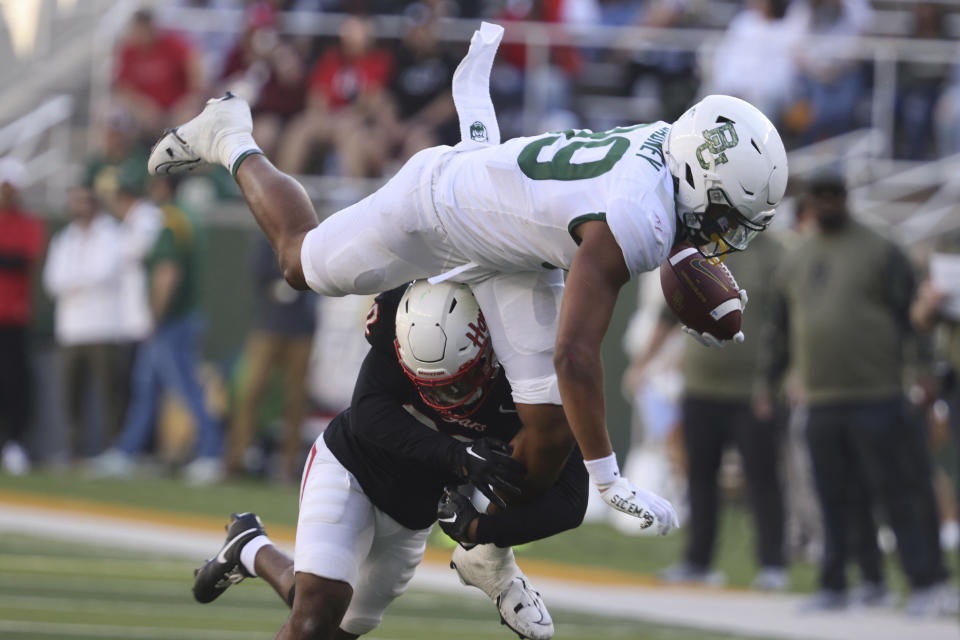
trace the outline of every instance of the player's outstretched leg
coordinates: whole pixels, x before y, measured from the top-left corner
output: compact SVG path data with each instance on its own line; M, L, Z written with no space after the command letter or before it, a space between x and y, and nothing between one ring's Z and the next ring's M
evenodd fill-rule
M451 562L451 568L455 569L463 585L477 587L486 593L497 605L502 622L521 637L533 640L549 640L554 635L554 626L550 615L539 593L533 589L528 580L517 565L511 548L500 548L493 544L476 545L468 551L459 545L455 548Z
M203 164L220 164L235 173L234 168L246 154L260 152L252 136L252 119L249 105L243 100L228 92L223 97L209 100L201 113L188 122L166 131L152 149L148 162L148 171L155 175L174 174L189 171Z
M276 169L262 153L252 137L252 120L249 105L242 99L228 93L221 98L210 100L200 114L188 122L165 132L152 150L148 162L149 173L157 175L181 173L205 164L220 164L229 170L236 179L255 218L277 254L287 281L297 289L307 289L300 259L301 244L307 232L317 226L318 220L309 196L296 180Z
M229 586L255 574L244 567L241 558L242 549L250 542L260 537L269 544L264 527L258 516L252 513L233 513L231 522L227 527L226 541L217 554L208 560L193 573L195 578L193 589L195 599L201 603L209 603L221 595Z

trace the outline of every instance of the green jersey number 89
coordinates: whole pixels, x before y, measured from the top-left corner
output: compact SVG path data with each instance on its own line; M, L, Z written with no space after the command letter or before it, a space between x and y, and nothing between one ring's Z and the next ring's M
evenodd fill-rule
M518 156L518 165L526 176L534 180L579 180L597 177L609 171L623 156L631 144L628 138L616 134L626 132L649 125L637 125L632 127L617 128L609 131L594 133L588 131L566 130L557 135L548 136L535 140L524 147ZM601 158L593 161L573 164L572 159L577 150L607 147L605 155ZM559 140L561 136L572 138L586 138L573 141L558 149L550 161L539 161L538 157L541 150Z

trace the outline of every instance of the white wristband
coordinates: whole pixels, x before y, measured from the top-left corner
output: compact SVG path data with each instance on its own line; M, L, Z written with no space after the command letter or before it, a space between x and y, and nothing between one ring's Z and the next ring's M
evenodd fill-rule
M251 576L258 577L255 567L255 558L260 549L266 546L273 545L272 541L265 535L258 535L244 544L241 550L240 557L241 564L249 572Z
M254 142L252 138L248 142L239 144L232 149L229 157L224 165L234 178L236 178L237 171L241 162L250 155L259 154L263 155L262 151Z
M608 486L614 483L620 476L619 468L617 462L615 452L606 457L592 460L584 460L584 464L587 470L592 482L600 487Z

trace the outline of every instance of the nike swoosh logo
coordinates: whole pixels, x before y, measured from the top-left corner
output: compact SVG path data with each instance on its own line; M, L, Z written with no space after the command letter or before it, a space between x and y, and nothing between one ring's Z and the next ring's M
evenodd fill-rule
M501 404L498 408L500 413L503 414L517 413L517 409L507 409L502 405Z
M457 521L457 517L458 516L454 515L446 518L439 518L438 520L441 522L449 523L453 523Z
M243 531L232 539L228 544L224 546L218 554L216 560L221 563L225 563L226 559L225 555L227 551L245 535L245 534L257 530L254 528Z
M486 458L483 457L475 453L472 449L472 447L468 447L466 450L467 454L480 460L486 461Z

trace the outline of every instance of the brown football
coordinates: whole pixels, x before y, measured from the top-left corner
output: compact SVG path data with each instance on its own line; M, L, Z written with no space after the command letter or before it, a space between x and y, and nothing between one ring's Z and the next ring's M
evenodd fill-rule
M660 266L660 278L662 290L667 304L676 317L685 325L701 333L708 333L721 340L730 340L741 330L742 306L739 294L739 288L730 270L719 260L705 257L694 247L688 244L681 244L673 249L670 255Z

